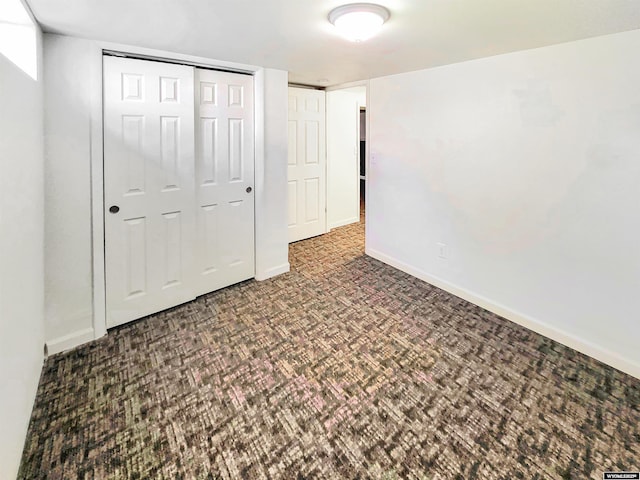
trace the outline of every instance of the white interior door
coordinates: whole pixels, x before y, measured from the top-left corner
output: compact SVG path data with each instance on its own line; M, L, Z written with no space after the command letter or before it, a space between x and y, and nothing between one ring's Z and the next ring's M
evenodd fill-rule
M193 67L113 57L104 57L104 131L105 235L107 326L112 327L193 299L195 230L194 145L194 120Z
M196 185L198 230L197 237L197 250L198 254L197 275L198 294L205 293L254 277L255 273L254 256L254 123L253 112L253 76L208 70L196 69Z
M289 87L288 197L289 241L292 242L326 233L326 187L325 122L325 92L317 90Z

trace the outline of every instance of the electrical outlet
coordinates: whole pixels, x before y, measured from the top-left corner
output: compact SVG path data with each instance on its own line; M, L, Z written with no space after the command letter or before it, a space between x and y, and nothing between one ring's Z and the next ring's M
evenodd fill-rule
M438 251L438 257L443 259L447 259L448 253L447 249L447 245L443 243L437 243Z

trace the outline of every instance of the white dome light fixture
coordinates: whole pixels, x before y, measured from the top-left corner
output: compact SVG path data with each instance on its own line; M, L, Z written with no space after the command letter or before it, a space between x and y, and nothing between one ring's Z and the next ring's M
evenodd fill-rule
M383 24L389 19L390 13L388 9L379 5L367 3L355 3L341 6L334 9L329 13L328 18L342 36L354 42L362 42L372 37L381 29Z

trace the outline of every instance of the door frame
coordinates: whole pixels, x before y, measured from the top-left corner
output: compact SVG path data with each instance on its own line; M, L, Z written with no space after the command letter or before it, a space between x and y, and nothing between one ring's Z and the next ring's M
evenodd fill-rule
M99 41L94 41L91 47L91 59L89 67L90 85L90 151L91 213L92 291L93 339L97 339L107 334L106 319L106 301L104 225L104 162L103 137L103 54L116 52L143 59L185 64L190 66L216 69L232 72L249 74L254 77L254 158L255 164L254 177L255 199L262 197L264 188L263 181L257 181L258 175L264 173L265 161L265 146L263 141L265 132L264 111L265 87L263 67L217 60L165 51ZM257 235L254 244L254 266L256 279L266 278L270 275L257 270L259 253ZM258 215L257 202L254 206L254 223Z
M358 200L360 203L361 194L361 190L360 188L362 179L365 183L365 195L366 193L366 171L367 161L366 152L367 144L366 140L367 136L367 120L366 122L367 109L366 105L364 106L358 105L358 147L359 149L361 140L360 137L361 125L360 121L362 112L364 109L365 117L365 172L364 179L361 178L360 171L360 165L358 165L359 182L358 183ZM358 151L358 160L360 160L359 153ZM365 213L366 211L366 200L365 202Z
M365 118L365 172L369 172L369 163L370 157L369 152L370 144L369 137L370 117L369 119L370 112L369 105L370 101L369 94L369 80L360 80L362 81L357 81L345 83L325 88L325 92L348 89L354 87L362 86L365 87L366 93ZM366 221L367 211L366 206L369 200L368 175L365 173L365 247L367 236ZM359 149L359 111L362 106L358 105L357 123L358 125L358 140L357 144ZM358 200L360 197L360 189L359 166L357 170L358 174L357 184L358 186ZM327 200L328 198L328 187L329 181L327 181ZM327 168L329 168L329 163L327 160ZM327 173L327 178L329 178L328 171ZM328 150L328 143L327 145L327 152Z

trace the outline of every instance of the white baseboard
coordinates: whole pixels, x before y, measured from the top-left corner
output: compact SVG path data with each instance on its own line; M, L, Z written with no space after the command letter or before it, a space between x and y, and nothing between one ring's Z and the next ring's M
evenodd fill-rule
M356 223L360 221L359 215L358 217L348 218L350 219L343 220L336 222L333 223L329 225L329 230L330 230L344 226L354 223Z
M95 340L94 329L92 328L88 328L60 337L56 338L46 342L48 354L51 355L62 352L89 342Z
M634 377L640 379L640 364L625 358L614 352L541 321L510 309L494 301L434 276L374 249L366 248L365 253L370 256L402 271L483 308L526 328L560 343L613 367Z
M255 279L259 281L263 281L268 279L290 271L290 265L287 261L287 263L274 267L268 269L262 272L256 272Z

